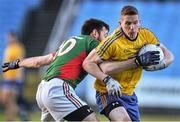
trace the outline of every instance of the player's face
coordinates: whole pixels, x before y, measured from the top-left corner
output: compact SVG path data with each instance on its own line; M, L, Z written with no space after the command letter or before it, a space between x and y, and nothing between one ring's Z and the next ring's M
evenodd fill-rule
M138 32L139 26L140 28L140 23L139 16L137 15L126 15L122 16L122 17L120 21L120 26L123 30L126 35L131 39L132 39L132 40L136 38Z
M99 35L97 39L97 40L101 41L105 39L108 35L108 31L109 32L104 26L99 33Z

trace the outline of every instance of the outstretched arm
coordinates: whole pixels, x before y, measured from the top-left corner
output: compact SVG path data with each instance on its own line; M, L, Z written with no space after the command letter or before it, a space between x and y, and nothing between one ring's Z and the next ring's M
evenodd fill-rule
M50 64L53 60L53 54L52 53L47 55L42 56L32 57L21 60L20 60L19 64L18 62L19 67L34 68L38 68L42 66L44 66Z
M4 63L2 66L3 70L3 72L5 72L9 70L16 69L21 67L30 68L38 68L42 66L44 66L50 64L53 60L54 57L52 53L47 55L41 56L33 57L20 60L19 59L9 62Z

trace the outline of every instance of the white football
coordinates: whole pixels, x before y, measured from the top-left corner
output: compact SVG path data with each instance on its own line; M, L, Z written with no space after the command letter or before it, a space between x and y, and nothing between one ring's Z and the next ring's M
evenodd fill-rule
M160 58L159 63L163 60L164 56L164 54L162 50L159 46L152 44L148 44L144 46L140 49L138 56L139 55L143 54L149 51L159 51L160 53L159 52ZM144 69L147 70L148 70L148 69L152 71L153 69L152 68L156 65L150 65L152 66L148 66ZM158 64L157 63L157 65L158 65Z

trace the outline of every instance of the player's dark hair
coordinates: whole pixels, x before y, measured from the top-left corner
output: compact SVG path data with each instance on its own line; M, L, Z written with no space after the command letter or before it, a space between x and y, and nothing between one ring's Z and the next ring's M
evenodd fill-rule
M138 15L138 11L135 7L128 5L129 6L124 6L121 11L121 16L124 15Z
M86 35L90 35L93 30L96 29L97 29L97 30L99 33L104 26L109 32L109 25L102 21L97 19L92 18L87 20L86 20L83 25L81 29L81 34Z

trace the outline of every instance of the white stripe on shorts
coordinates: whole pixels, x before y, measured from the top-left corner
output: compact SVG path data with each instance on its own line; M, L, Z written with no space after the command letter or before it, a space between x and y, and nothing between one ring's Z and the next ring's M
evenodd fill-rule
M83 106L79 101L79 100L75 98L71 93L70 95L69 89L70 91L69 85L65 82L64 81L63 86L64 93L68 100L69 100L78 108L82 107Z

